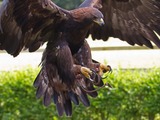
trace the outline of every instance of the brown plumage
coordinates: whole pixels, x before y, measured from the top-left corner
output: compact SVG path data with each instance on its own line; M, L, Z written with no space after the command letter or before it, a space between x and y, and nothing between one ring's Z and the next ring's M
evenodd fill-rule
M145 45L148 47L153 48L151 41L157 45L160 49L160 41L156 34L160 34L160 2L157 0L95 0L85 0L77 9L71 10L65 10L57 6L50 0L4 0L0 9L0 49L5 50L15 57L24 49L28 49L30 53L36 51L43 43L47 42L47 46L43 54L41 65L41 69L33 85L38 89L36 94L37 98L43 97L43 102L46 107L53 101L56 105L60 117L65 112L67 116L72 116L72 102L78 105L80 100L86 107L90 105L87 95L94 97L98 95L94 87L95 86L101 87L104 86L101 77L104 71L108 71L112 70L109 66L105 66L92 60L90 48L85 39L90 33L93 39L101 39L106 40L110 37L116 37L126 41L132 45L137 44L141 46ZM105 23L103 26L103 19Z

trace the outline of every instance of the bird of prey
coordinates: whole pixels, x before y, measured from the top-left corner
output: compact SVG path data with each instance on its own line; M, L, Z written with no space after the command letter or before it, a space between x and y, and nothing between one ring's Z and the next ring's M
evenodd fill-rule
M36 50L47 41L47 45L42 57L41 69L35 80L34 85L37 89L36 95L38 98L43 97L43 102L46 107L53 101L55 104L59 115L62 116L64 112L68 116L72 116L72 103L78 105L80 100L85 106L90 106L90 103L87 96L89 95L93 97L97 97L97 87L100 88L105 85L102 81L102 74L111 70L111 66L106 66L93 60L92 59L90 47L85 39L90 35L94 39L101 39L105 41L110 37L120 38L122 40L132 45L137 44L141 46L144 45L150 48L153 48L152 42L160 48L160 40L158 36L160 33L160 0L85 0L78 8L71 10L66 10L56 5L50 0L3 0L0 10L0 50L5 50L10 54L16 57L22 50L27 49L31 52L37 51Z

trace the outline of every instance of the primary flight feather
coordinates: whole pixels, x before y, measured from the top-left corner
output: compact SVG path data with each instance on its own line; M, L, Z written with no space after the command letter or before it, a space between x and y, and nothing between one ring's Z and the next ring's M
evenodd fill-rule
M137 44L141 46L144 45L150 48L153 48L152 42L160 48L160 39L157 37L160 33L160 4L159 0L86 0L77 8L73 10L66 10L59 7L50 0L3 0L0 10L0 49L5 50L15 57L24 49L28 49L30 53L35 51L47 41L47 46L43 54L41 65L41 69L33 85L38 89L36 94L37 98L43 97L43 103L47 106L53 101L56 105L60 117L65 112L67 116L72 116L72 102L78 105L80 100L86 107L90 105L87 95L94 97L97 97L97 92L94 86L103 87L104 85L101 76L104 72L111 70L110 66L106 66L93 60L92 60L90 48L85 38L91 35L93 39L101 39L106 41L110 37L115 37L125 41L132 45Z

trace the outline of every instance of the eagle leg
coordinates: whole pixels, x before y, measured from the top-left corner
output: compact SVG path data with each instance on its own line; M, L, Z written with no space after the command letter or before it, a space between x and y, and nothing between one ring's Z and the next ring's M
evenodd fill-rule
M86 66L81 68L81 72L84 76L92 81L95 79L92 77L96 75L94 74L98 74L100 78L104 73L111 72L112 70L111 68L108 64L107 66L92 59L90 46L89 45L86 40L85 40L77 53L73 55L74 63L78 65L84 66Z
M83 82L79 82L81 87L82 87L84 91L86 91L89 95L94 97L97 96L97 92L96 91L103 87L107 86L111 86L107 84L109 83L103 83L103 79L106 79L102 77L104 73L108 73L112 71L111 67L108 64L107 66L92 59L90 46L89 45L87 42L88 41L84 41L82 45L79 49L79 51L75 54L73 55L74 63L77 65L84 66L82 67L81 68L81 73L88 79L85 79L86 85L86 87L83 87L85 86L80 84L84 82L83 80ZM93 87L95 86L99 87L97 88Z

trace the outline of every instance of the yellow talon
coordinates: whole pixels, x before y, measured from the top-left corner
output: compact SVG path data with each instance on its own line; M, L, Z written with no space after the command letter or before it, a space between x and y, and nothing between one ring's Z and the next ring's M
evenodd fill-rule
M99 71L99 75L102 76L103 74L104 73L112 71L111 67L108 65L107 66L103 64L100 64L100 65L99 69L100 67Z
M87 78L91 80L90 74L91 75L92 75L92 71L88 68L84 67L81 67L81 73Z

